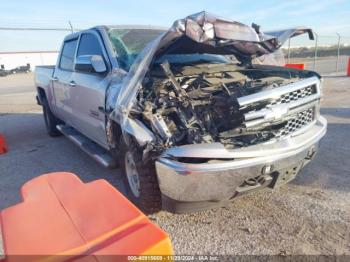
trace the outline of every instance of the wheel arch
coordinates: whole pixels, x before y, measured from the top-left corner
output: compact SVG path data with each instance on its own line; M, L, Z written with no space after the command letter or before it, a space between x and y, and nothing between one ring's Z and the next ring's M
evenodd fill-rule
M39 105L43 105L43 100L46 99L47 99L46 93L44 88L38 86L37 89L37 101Z

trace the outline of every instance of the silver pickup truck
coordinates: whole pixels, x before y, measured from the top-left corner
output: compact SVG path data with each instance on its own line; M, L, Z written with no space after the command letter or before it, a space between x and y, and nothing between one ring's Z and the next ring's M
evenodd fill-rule
M40 66L36 68L35 77L38 104L42 105L48 134L52 136L65 135L101 164L109 168L120 166L130 199L143 210L149 213L164 209L174 212L188 212L220 205L241 194L263 188L275 188L292 180L297 174L316 154L320 139L325 135L327 122L319 113L321 93L321 77L315 72L278 66L277 55L282 44L290 38L306 32L312 40L313 36L311 29L301 27L280 31L264 32L256 25L249 26L201 12L176 21L170 29L145 26L100 26L68 35L64 40L56 66Z

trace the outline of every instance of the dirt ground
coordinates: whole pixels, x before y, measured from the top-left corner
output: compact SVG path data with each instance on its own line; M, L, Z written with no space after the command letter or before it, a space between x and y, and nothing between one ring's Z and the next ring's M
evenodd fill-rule
M324 78L324 98L322 102L322 113L328 120L328 133L322 141L320 151L314 160L290 183L278 189L256 192L237 199L226 207L185 215L175 215L163 211L149 217L170 235L176 254L233 254L237 255L246 254L265 255L280 254L284 255L297 254L350 255L350 85L350 77L329 76ZM106 170L99 166L75 146L63 137L53 139L46 135L40 109L35 103L32 75L18 75L0 79L0 131L7 139L10 150L7 154L0 156L0 208L5 208L20 201L19 192L20 186L26 181L38 175L55 171L68 171L76 173L84 181L89 181L103 177L124 193L120 170Z

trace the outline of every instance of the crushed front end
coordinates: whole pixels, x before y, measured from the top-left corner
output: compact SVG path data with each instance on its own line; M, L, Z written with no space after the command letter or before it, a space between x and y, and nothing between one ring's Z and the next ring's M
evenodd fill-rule
M298 173L316 154L319 142L326 132L327 122L319 113L321 93L321 78L316 72L274 66L253 64L253 59L275 52L287 38L306 32L313 34L309 29L296 29L264 34L255 28L200 13L174 23L173 27L165 34L144 50L131 69L117 102L116 109L112 116L121 124L124 134L135 138L144 152L144 161L155 161L157 176L165 208L174 212L186 212L190 210L206 208L211 205L216 205L244 193L267 187L274 188L291 181Z
M321 79L316 73L270 66L252 66L248 68L232 64L220 64L172 65L162 63L145 78L144 88L139 94L138 99L139 120L156 135L158 143L164 150L156 161L157 175L165 206L173 212L179 212L179 205L186 210L186 206L194 207L196 203L202 207L220 202L251 191L266 187L277 187L292 180L297 174L316 154L319 140L323 137L326 131L326 121L319 113L321 93Z
M170 210L175 211L181 206L182 210L188 206L193 207L194 203L204 202L208 205L214 205L223 200L227 200L244 193L267 187L274 188L291 181L298 173L316 154L319 142L326 132L327 122L319 113L319 107L321 90L319 78L314 76L303 80L238 98L239 109L243 115L242 123L236 129L240 130L239 135L231 137L232 140L238 139L239 143L235 144L220 142L172 147L165 151L156 163L157 171L160 187L166 203ZM203 203L198 206L203 208ZM267 135L263 135L266 131Z

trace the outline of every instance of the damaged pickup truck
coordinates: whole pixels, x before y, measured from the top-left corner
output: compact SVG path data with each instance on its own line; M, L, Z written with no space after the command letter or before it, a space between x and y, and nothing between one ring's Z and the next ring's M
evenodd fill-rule
M257 25L248 26L201 12L176 21L169 30L154 27L132 26L101 26L69 35L65 38L56 67L45 66L36 68L37 102L43 106L44 118L49 135L56 136L62 133L104 166L112 168L119 162L128 191L130 199L146 212L156 212L162 208L174 212L188 212L220 205L241 194L266 187L275 188L292 180L297 174L316 154L320 139L325 135L327 122L319 113L321 93L321 77L315 72L282 67L280 63L271 65L277 55L282 44L290 38L305 33L312 39L312 31L306 27L263 33ZM264 64L262 60L270 61L270 65Z

